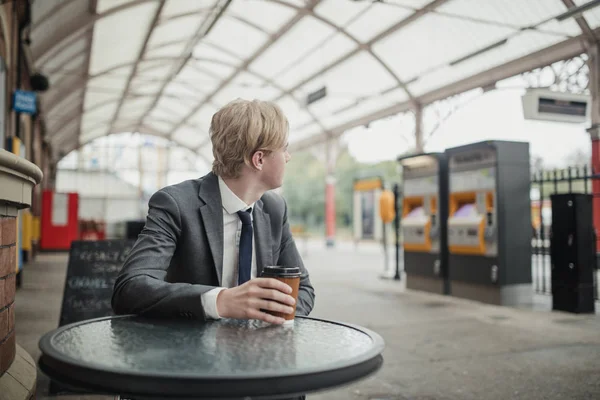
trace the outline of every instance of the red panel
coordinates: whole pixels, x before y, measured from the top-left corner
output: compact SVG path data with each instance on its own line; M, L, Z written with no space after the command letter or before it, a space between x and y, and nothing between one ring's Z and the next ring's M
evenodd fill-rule
M326 183L325 198L325 211L326 233L326 239L332 242L335 238L335 225L336 221L335 200L335 185L331 182Z
M78 239L78 193L69 193L67 225L63 226L56 226L52 225L52 204L54 193L51 191L45 190L42 195L42 206L40 244L41 249L46 250L69 250L72 241Z

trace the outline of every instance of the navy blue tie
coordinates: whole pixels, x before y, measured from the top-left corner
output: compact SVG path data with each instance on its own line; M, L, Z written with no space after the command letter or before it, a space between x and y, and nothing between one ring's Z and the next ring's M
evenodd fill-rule
M252 250L252 243L253 231L251 217L252 208L246 210L238 211L237 213L242 223L242 227L239 245L239 254L238 277L238 286L250 280L251 278Z

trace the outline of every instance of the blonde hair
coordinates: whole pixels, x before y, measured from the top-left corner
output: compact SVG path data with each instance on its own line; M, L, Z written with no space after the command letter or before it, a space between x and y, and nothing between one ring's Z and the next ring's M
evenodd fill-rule
M250 165L252 156L256 151L261 150L267 153L284 147L287 143L289 126L288 121L279 106L272 102L253 100L236 99L223 107L213 115L209 132L212 144L214 160L212 169L215 174L225 178L235 178L239 177L243 164Z

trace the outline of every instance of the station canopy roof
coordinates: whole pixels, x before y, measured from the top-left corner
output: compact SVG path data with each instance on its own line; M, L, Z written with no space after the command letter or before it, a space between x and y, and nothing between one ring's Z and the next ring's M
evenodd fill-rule
M118 132L139 132L166 137L212 160L208 131L211 117L218 108L236 98L274 100L284 109L290 122L290 144L297 149L311 146L361 124L408 110L416 104L425 104L586 52L586 43L595 39L600 23L598 1L572 0L387 0L376 1L324 0L46 0L33 2L29 56L38 71L49 77L51 88L40 97L49 142L63 155L99 137ZM307 98L325 88L326 95L308 105Z

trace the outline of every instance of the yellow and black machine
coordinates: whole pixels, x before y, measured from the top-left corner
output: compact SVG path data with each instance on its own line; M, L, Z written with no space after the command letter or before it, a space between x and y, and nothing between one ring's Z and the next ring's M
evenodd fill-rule
M530 302L532 298L531 253L531 222L529 144L524 142L484 141L446 150L449 166L449 211L448 228L449 272L452 295L499 305L516 305Z
M399 163L402 167L403 188L402 193L402 210L401 229L403 241L403 258L408 288L443 294L450 294L448 270L447 226L448 218L448 167L447 158L444 153L425 153L398 158Z

